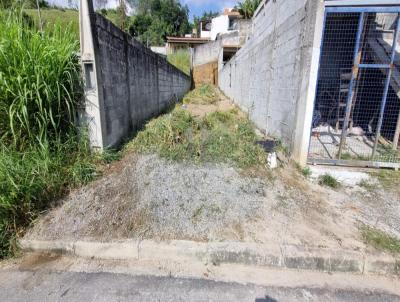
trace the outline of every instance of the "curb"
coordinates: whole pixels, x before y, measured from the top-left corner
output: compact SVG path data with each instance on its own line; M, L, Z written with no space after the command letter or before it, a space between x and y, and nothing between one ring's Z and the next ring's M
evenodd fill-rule
M241 243L234 242L222 243L204 243L189 241L181 241L159 242L148 240L139 241L135 240L127 240L111 242L71 241L52 241L26 240L22 239L18 242L23 251L30 251L66 254L84 258L108 260L161 260L184 261L200 261L206 264L217 265L227 263L266 267L308 270L327 272L345 272L363 274L394 275L400 276L400 260L386 254L365 254L361 252L337 249L308 248L292 245Z

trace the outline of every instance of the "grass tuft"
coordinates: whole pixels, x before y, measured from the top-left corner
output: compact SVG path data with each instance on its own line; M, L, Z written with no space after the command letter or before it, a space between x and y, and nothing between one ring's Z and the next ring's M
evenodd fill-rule
M362 187L367 190L370 191L374 190L376 188L376 184L372 182L365 179L361 180L358 184L361 188Z
M309 178L312 174L312 172L310 168L309 167L305 167L301 169L301 173L304 177Z
M325 186L335 189L339 188L341 186L340 182L335 179L337 178L335 178L329 174L325 174L319 177L319 184Z
M400 254L400 239L389 235L386 233L376 228L371 227L363 224L360 228L361 233L364 243L373 247L378 250L388 252L394 254Z

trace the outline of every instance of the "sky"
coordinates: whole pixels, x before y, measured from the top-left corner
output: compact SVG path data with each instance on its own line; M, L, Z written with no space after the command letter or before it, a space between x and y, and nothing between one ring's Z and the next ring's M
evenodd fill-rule
M236 0L181 0L181 3L186 4L189 6L190 12L190 16L192 19L193 15L201 16L204 11L221 11L226 7L234 7L237 2Z
M237 0L181 0L181 4L188 4L190 11L190 18L192 21L193 15L198 15L196 16L202 15L203 11L221 11L225 7L233 7L237 2ZM61 6L67 6L69 0L48 0L49 3ZM109 0L109 6L114 7L118 4L118 0Z

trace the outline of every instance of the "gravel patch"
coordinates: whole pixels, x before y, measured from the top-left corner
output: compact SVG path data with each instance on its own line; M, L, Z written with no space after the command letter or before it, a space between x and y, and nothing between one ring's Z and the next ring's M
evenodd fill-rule
M72 193L61 202L62 206L53 210L38 221L28 234L30 238L55 239L64 238L68 239L99 238L106 240L124 238L149 237L163 239L171 239L216 240L223 239L242 240L246 236L244 228L246 223L253 223L260 219L266 199L266 184L264 180L242 176L233 168L223 165L209 164L202 166L188 164L170 163L155 156L131 156L119 164L121 169L84 188Z
M112 165L111 171L107 175L85 187L74 192L59 202L59 206L40 217L27 234L25 239L48 240L86 240L107 241L121 239L189 240L200 241L240 241L244 242L297 244L308 246L359 250L365 248L358 229L361 223L377 227L395 236L400 236L400 200L398 191L389 191L381 188L371 191L358 186L347 186L339 190L322 187L315 182L306 179L294 168L289 165L272 172L270 176L246 176L243 172L224 164L196 164L169 162L154 155L130 155Z

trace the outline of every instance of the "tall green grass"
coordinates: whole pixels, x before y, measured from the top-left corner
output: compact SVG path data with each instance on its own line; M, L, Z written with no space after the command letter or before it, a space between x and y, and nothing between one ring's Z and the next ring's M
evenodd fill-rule
M73 9L51 8L44 8L41 10L41 14L43 25L45 30L52 30L55 24L58 24L65 28L65 27L69 26L72 31L74 35L76 40L79 40L79 15L78 11ZM25 9L24 12L34 21L36 28L39 28L38 14L36 9Z
M168 55L168 62L176 67L186 74L190 76L191 61L190 63L191 58L189 50L180 50L176 52Z
M72 187L89 182L96 174L96 163L100 160L91 155L85 136L79 135L75 125L76 108L81 98L81 85L79 65L77 54L78 46L74 32L70 27L62 28L58 24L40 34L18 7L7 11L0 11L0 258L13 254L16 249L15 239L22 234L27 225L56 198L60 197Z
M13 144L15 148L22 150L31 144L41 144L59 139L61 135L67 132L74 120L74 109L80 97L80 79L77 54L78 42L68 27L63 29L59 26L55 26L50 32L42 34L31 28L25 22L21 10L16 9L9 12L0 12L0 139L4 142Z

